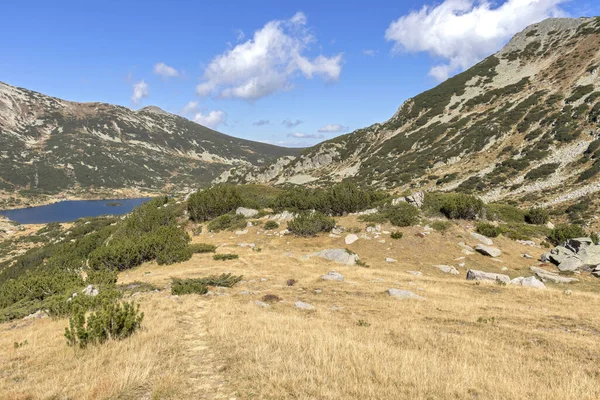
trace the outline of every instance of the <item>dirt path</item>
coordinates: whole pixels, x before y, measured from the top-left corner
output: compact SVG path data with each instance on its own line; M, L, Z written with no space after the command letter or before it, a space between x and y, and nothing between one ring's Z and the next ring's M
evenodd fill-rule
M207 320L206 315L210 305L203 302L197 305L193 312L187 312L177 318L178 326L182 340L183 352L187 361L185 376L187 389L186 398L193 399L236 399L235 394L229 389L221 372L223 365L221 358L212 349L208 340L208 333L206 327Z

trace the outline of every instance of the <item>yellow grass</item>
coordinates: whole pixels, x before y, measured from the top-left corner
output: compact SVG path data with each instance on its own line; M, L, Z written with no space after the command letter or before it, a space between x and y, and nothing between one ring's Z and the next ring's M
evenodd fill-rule
M346 247L342 238L321 237L312 239L267 236L257 227L239 237L228 232L195 237L193 241L227 245L217 251L240 254L240 260L214 261L210 254L196 255L188 262L166 267L151 263L121 274L120 283L147 281L163 289L173 277L199 277L227 271L245 276L245 281L230 289L214 289L214 296L189 295L172 298L168 289L135 296L145 312L144 330L131 338L82 351L68 348L62 335L66 320L19 321L0 325L0 393L6 398L83 398L186 399L191 398L298 399L600 399L600 316L597 311L599 295L592 291L600 282L584 276L583 283L572 285L573 295L566 296L561 285L542 290L493 285L476 285L463 279L468 267L498 272L505 265L511 277L525 274L528 266L537 264L519 257L523 251L538 256L543 250L525 247L504 238L495 240L504 252L499 263L479 255L464 256L456 242L473 243L465 226L456 226L447 234L434 233L425 238L414 237L419 228L404 228L404 238L396 242L385 236L386 243L363 239ZM357 252L370 268L345 266L318 259L301 257L318 249L347 247ZM410 290L427 298L423 301L394 299L383 293L391 287ZM456 264L466 262L460 276L450 276L432 268L432 264ZM325 282L318 277L334 268L345 276L345 282ZM264 308L254 304L266 294L277 294L283 301ZM300 300L315 305L316 312L295 310L293 303ZM242 242L255 242L262 252L236 246ZM365 226L348 217L339 221L343 226ZM424 277L411 276L407 270L422 270ZM26 340L28 344L14 350L13 343ZM397 258L399 263L385 263L385 257ZM293 287L285 284L292 278L298 281Z

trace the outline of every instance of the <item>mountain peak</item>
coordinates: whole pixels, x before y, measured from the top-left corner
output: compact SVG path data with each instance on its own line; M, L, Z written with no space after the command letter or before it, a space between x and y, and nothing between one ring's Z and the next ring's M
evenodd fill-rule
M170 116L174 115L170 113L165 111L162 109L156 106L150 105L137 110L137 112L147 112L152 113L169 116Z

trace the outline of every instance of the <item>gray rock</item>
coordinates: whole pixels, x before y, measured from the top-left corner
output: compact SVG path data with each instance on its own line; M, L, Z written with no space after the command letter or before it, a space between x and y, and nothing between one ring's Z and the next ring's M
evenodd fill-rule
M600 245L591 245L578 251L577 255L581 260L585 268L589 269L596 266L600 264Z
M269 304L261 301L256 300L255 303L257 305L264 308L269 308L270 306Z
M471 232L471 236L475 239L484 244L490 246L494 244L492 240L489 238L485 236L475 232Z
M529 277L518 277L511 280L510 283L514 285L519 285L524 287L540 289L545 289L546 287L543 282L539 281L535 276L531 276Z
M530 267L531 271L544 282L563 283L568 283L577 282L579 279L567 277L561 276L557 274L543 269L538 267Z
M579 268L583 267L584 263L582 261L579 257L573 256L575 257L570 257L563 259L563 260L557 267L561 272L578 270Z
M321 279L326 280L340 281L344 281L344 276L341 274L337 272L332 270L333 271L330 271L326 274L322 276L321 275Z
M537 246L535 242L530 240L517 240L517 242L521 244L526 246L535 247Z
M317 309L312 305L301 301L298 301L294 303L294 307L300 309L309 311L313 311Z
M565 247L571 250L576 253L577 253L581 250L585 249L590 246L594 245L594 244L591 238L587 237L582 237L584 238L576 238L570 239L565 243Z
M596 277L600 278L600 270L598 269L595 270L590 273L595 277Z
M525 254L521 254L521 258L522 257L526 259L533 259L535 258L531 255L527 253L523 253Z
M393 263L397 262L397 260L393 258L388 257L384 260L389 263Z
M494 282L501 281L507 284L510 283L510 279L508 275L503 274L491 273L486 272L477 270L468 270L466 278L467 280L488 281Z
M409 196L406 197L406 201L411 204L419 208L421 208L424 202L425 196L424 192L420 191L418 191Z
M408 270L410 271L406 271L410 274L414 276L421 276L423 275L421 271L414 271Z
M253 243L241 243L237 246L245 248L246 247L251 248L255 248L256 245Z
M479 253L492 257L497 257L501 255L502 254L501 250L493 247L488 246L481 244L477 244L475 248Z
M557 265L558 265L568 258L571 257L575 256L575 253L572 251L563 246L558 246L554 248L553 248L548 256L551 262L552 262Z
M340 226L335 226L331 231L331 233L337 235L341 235L345 230L345 228Z
M357 241L360 238L355 234L350 234L346 236L345 239L344 238L346 244L349 245Z
M356 263L359 259L358 255L354 253L350 253L345 249L327 249L312 254L312 256L316 256L322 258L332 261L351 266L356 265Z
M389 296L401 299L410 299L425 300L425 298L414 293L410 291L392 288L386 291L386 292Z
M550 252L546 252L541 255L540 260L545 263L550 262L551 262L551 254Z
M242 207L240 207L236 209L236 214L244 216L246 218L250 218L255 216L258 215L259 211L255 209L246 208Z
M23 318L24 320L39 319L43 319L48 317L48 315L45 311L39 310L37 310L37 311Z
M248 233L248 230L239 230L241 231L236 231L235 234L238 235L243 235Z
M92 285L88 285L87 287L82 290L82 294L93 297L97 296L99 294L99 290Z
M434 267L445 273L447 273L455 275L459 275L459 271L453 266L445 265L435 265L432 267Z

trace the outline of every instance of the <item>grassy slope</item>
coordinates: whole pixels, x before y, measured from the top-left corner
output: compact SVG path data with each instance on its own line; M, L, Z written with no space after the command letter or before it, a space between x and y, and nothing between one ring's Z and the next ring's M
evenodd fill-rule
M527 268L538 263L519 257L524 251L538 257L543 249L526 247L502 237L494 240L503 251L500 263L477 254L466 257L460 276L445 275L431 266L437 264L457 264L463 255L456 242L474 243L465 224L457 225L444 235L435 232L423 239L413 236L420 228L402 228L405 238L394 242L384 235L385 243L362 239L347 247L341 238L320 237L308 239L268 236L259 228L249 228L249 234L238 236L226 232L196 236L193 241L222 245L218 253L237 252L241 259L227 262L214 261L211 254L200 254L183 263L162 268L153 263L122 273L119 283L148 282L162 288L174 277L199 277L226 271L245 275L246 282L231 289L213 289L224 296L183 296L173 299L167 289L135 295L146 314L143 331L122 342L114 342L83 352L67 348L62 335L66 320L17 321L0 325L0 365L6 366L0 378L0 392L11 398L82 398L265 398L386 399L411 398L504 399L508 398L593 399L600 397L596 378L600 372L597 343L600 319L594 306L598 302L597 279L582 276L582 283L569 286L574 295L565 297L562 286L551 286L545 291L511 287L476 285L463 279L467 268L498 272L505 265L510 276L528 275ZM320 249L348 247L359 254L370 268L344 266L313 258L305 260L302 256ZM427 301L396 300L383 293L390 287L411 290L426 297ZM267 293L276 294L285 300L266 310L253 303ZM346 282L324 282L318 277L333 268L345 275ZM316 305L316 312L308 313L293 309L293 302L300 300ZM345 227L366 226L349 217L337 220ZM263 250L259 253L236 245L243 242L253 242ZM422 270L424 277L413 277L407 270ZM16 350L12 343L26 340L28 344ZM285 283L291 277L299 282L290 288ZM369 328L356 325L359 319L369 322ZM399 263L385 263L385 257L397 258ZM477 322L494 317L494 322ZM253 294L241 295L245 289Z

